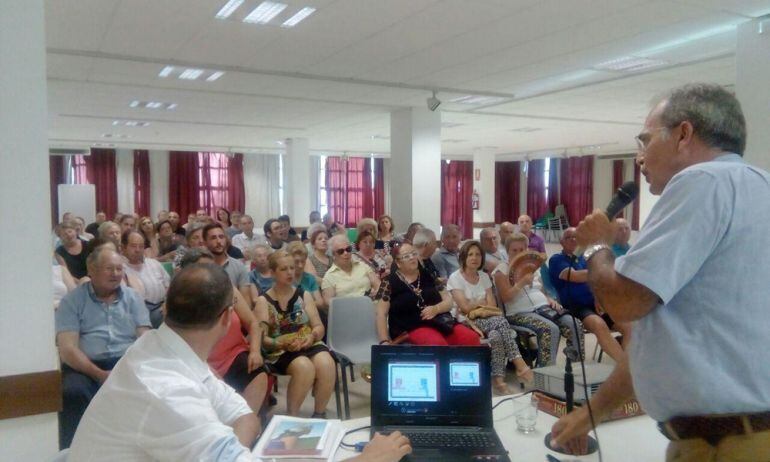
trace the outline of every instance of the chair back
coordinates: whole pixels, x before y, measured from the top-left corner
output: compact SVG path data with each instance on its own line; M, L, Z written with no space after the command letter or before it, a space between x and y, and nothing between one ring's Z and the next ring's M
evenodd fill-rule
M545 262L540 268L540 272L543 288L548 295L555 300L559 301L558 293L554 285L550 275L549 268Z
M371 362L371 346L380 343L376 330L375 304L369 297L361 296L359 297L336 297L332 299L329 309L327 340L328 347L334 352L344 355L354 364Z
M563 204L559 204L555 207L554 211L554 215L557 217L566 217L566 214L565 207Z

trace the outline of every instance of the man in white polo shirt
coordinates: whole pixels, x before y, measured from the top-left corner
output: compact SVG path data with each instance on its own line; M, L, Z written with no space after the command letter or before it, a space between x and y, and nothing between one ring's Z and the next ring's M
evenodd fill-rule
M170 283L170 277L159 262L151 258L145 258L144 251L144 237L138 231L132 230L122 235L122 253L125 259L124 270L127 275L132 276L141 282L141 287L135 288L143 298L148 310L153 328L157 328L163 322L163 316L161 308L166 296L166 292Z

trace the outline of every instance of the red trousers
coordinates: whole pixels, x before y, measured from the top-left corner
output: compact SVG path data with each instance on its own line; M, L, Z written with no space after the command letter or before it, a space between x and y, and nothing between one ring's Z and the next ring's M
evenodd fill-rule
M420 327L409 332L409 342L416 345L435 345L439 346L454 345L459 345L474 346L480 344L480 338L474 331L466 326L459 324L455 324L452 334L444 335L436 329L431 327Z

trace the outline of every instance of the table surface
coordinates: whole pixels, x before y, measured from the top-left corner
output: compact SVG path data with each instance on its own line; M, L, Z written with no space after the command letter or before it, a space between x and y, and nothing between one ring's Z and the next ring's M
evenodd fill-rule
M609 462L621 461L629 462L664 461L668 440L657 430L655 421L644 415L601 424L597 429L604 461ZM545 435L549 433L552 425L556 422L556 418L543 412L539 412L535 431L524 435L516 430L515 413L529 402L529 394L504 403L494 409L494 425L513 462L538 462L546 460L546 454L551 454L563 462L574 461L599 461L598 453L585 456L568 456L548 450L543 443ZM345 436L345 442L349 444L368 440L369 428ZM369 425L370 418L366 417L341 422L347 430ZM344 460L354 455L353 451L340 447L335 456L335 460ZM494 398L493 403L500 402L504 398Z

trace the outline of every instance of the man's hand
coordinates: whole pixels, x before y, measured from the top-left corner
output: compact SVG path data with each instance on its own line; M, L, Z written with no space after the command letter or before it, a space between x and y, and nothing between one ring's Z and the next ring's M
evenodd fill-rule
M578 246L584 248L594 244L602 244L611 245L614 239L615 227L610 221L604 211L596 208L591 214L585 217L578 226L576 232Z
M553 446L562 448L572 455L583 455L587 453L587 435L591 428L590 419L586 408L583 407L575 409L570 413L560 418L553 426L551 432L552 438L551 443Z
M371 441L367 444L362 453L358 458L354 459L360 462L396 462L412 451L409 440L399 432L396 431L386 436L377 433Z
M251 372L257 369L264 364L264 360L262 356L260 351L251 351L248 356L247 365L248 363L248 372Z

